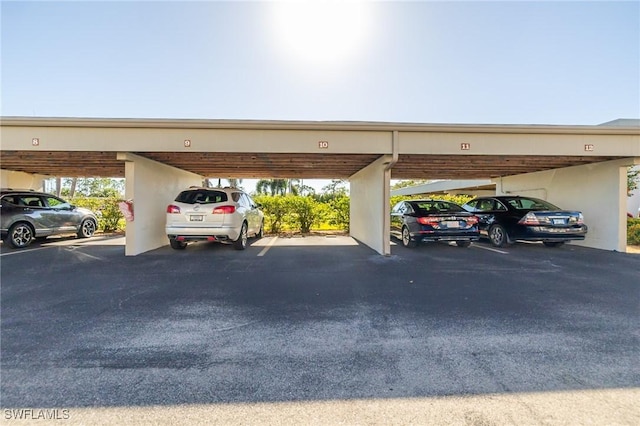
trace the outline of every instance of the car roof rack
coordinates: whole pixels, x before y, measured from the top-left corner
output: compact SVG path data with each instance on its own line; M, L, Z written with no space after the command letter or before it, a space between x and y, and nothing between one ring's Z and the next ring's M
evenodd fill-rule
M29 192L37 192L33 189L27 188L0 188L0 191L12 191Z

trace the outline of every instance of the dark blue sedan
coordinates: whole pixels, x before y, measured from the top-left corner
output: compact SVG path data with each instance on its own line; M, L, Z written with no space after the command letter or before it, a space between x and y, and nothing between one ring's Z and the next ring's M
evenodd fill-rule
M415 247L419 242L436 241L454 241L460 247L468 247L472 241L479 240L478 218L473 214L466 212L461 206L448 201L427 199L425 200L408 200L397 203L391 211L391 235L395 236L400 239L405 247Z
M498 247L515 242L516 240L533 241L542 241L546 246L553 247L559 246L570 240L584 240L588 230L580 211L564 210L546 201L531 197L511 196L496 196L494 197L482 197L476 198L464 205L465 209L478 216L481 235L489 239L492 244Z

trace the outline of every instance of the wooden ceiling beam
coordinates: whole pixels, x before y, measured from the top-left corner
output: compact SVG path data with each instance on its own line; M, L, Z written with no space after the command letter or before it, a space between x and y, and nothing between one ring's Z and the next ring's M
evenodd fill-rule
M139 152L138 155L207 177L262 178L290 178L317 179L347 178L376 160L380 156L376 154L294 154L183 152ZM570 156L509 156L501 155L485 156L469 155L461 156L410 154L401 156L391 172L394 179L462 179L499 177L611 160L614 157ZM63 152L59 151L0 151L0 165L3 169L55 176L76 177L124 177L124 162L117 159L117 153L110 151Z

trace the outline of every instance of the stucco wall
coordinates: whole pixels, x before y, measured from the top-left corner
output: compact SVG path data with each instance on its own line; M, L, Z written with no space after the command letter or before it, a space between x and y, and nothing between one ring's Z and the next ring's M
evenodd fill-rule
M350 209L350 233L352 237L365 244L381 254L389 254L389 230L385 218L389 217L390 212L389 201L389 192L390 172L385 170L386 165L390 160L391 156L384 156L349 178L351 202Z
M626 251L626 168L628 160L612 161L508 177L495 180L497 194L514 194L544 199L564 209L573 209L582 211L589 229L588 235L584 241L576 241L571 244L609 250Z
M174 168L133 154L119 154L118 158L126 161L125 166L126 181L125 198L133 200L134 206L134 220L126 224L126 244L125 255L132 256L169 244L165 232L166 208L181 190L192 185L201 185L203 180L201 176Z
M0 170L0 187L4 188L27 189L32 189L40 191L43 190L43 183L47 176L30 174L21 172L5 170Z

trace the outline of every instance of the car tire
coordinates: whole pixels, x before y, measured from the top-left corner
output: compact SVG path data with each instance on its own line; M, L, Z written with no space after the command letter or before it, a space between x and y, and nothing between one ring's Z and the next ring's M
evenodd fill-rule
M502 247L508 243L509 239L508 235L505 229L502 225L496 225L491 226L489 230L488 234L491 244L497 247Z
M181 250L185 249L187 245L187 243L182 241L176 241L178 240L171 238L173 239L169 239L170 245L172 249Z
M559 247L563 245L564 245L564 241L556 242L544 241L543 244L547 247Z
M246 248L247 244L247 223L243 222L238 239L234 241L234 248L237 250L243 250Z
M97 227L96 222L91 219L86 219L84 220L83 220L79 228L77 235L80 238L88 238L92 237L95 233Z
M410 233L407 227L406 226L402 228L402 242L403 246L409 248L413 248L417 246L417 242L411 239Z
M259 231L256 234L256 238L258 239L262 239L264 236L264 221L262 221L260 227Z
M458 247L463 247L465 248L470 246L471 244L471 242L469 241L457 241L455 242Z
M24 248L30 245L34 238L34 231L28 223L24 222L19 222L12 225L9 229L7 234L6 241L11 247L16 248Z

